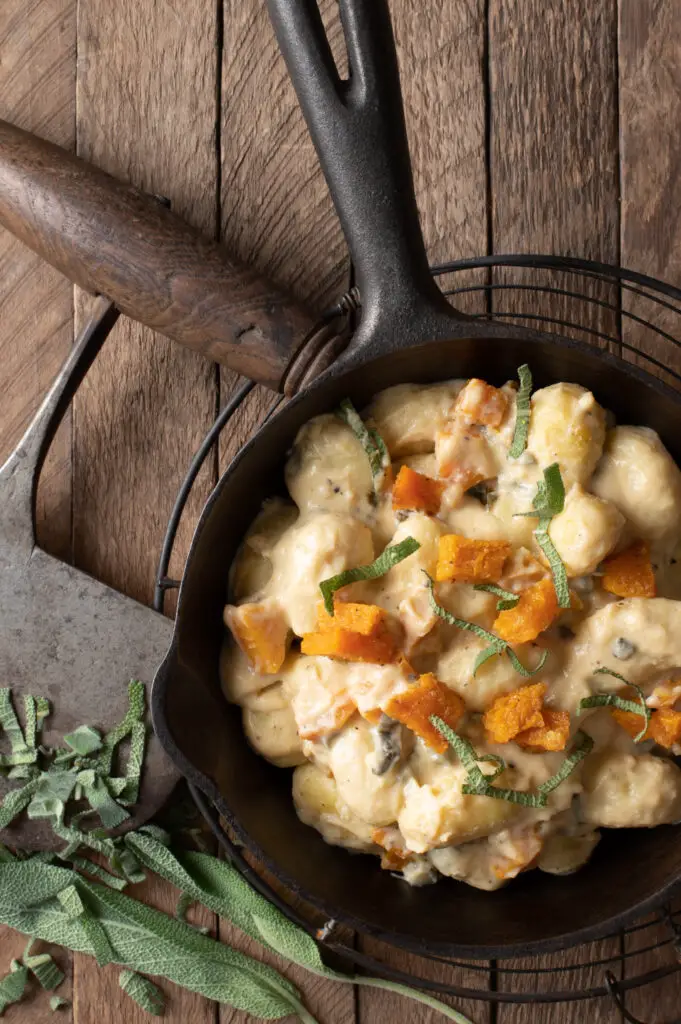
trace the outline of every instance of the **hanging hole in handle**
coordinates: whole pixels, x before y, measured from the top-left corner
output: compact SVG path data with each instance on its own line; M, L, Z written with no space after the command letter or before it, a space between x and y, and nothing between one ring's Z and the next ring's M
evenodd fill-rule
M624 995L620 988L619 982L611 971L607 971L605 975L605 986L614 1004L621 1014L623 1019L630 1024L652 1024L652 1022L643 1021L632 1014L628 1011L625 1004ZM681 1017L678 1017L671 1021L665 1022L663 1024L681 1024Z

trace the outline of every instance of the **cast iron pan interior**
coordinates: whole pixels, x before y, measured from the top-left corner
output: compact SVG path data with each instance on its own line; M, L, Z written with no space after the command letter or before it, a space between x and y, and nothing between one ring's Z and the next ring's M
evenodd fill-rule
M647 374L604 353L547 335L494 325L473 325L450 309L430 278L414 200L392 33L385 0L340 0L352 77L346 84L338 80L314 0L268 0L275 27L336 204L355 265L364 312L350 351L308 390L272 418L235 460L211 496L200 521L182 582L173 645L155 681L152 711L158 736L187 778L210 797L244 843L286 886L337 920L418 952L481 958L543 952L602 935L664 897L681 872L680 828L607 832L589 864L575 875L562 879L532 871L492 895L449 880L414 890L378 867L378 859L327 845L316 831L299 822L291 800L291 772L271 767L250 749L242 732L239 709L227 705L220 692L218 671L228 571L243 535L265 498L283 489L282 467L297 431L310 417L334 408L346 395L360 408L379 390L401 382L425 382L476 375L500 385L524 362L530 363L537 388L561 380L584 384L622 422L652 426L679 461L679 397Z

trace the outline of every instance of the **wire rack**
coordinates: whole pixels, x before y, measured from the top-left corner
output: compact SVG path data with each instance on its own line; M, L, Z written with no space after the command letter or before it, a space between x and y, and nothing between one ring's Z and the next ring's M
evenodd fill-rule
M445 294L459 308L474 317L529 325L611 351L635 363L681 390L681 289L645 275L594 261L542 255L501 255L447 262L431 268ZM464 969L473 981L465 985L431 980L423 974L425 963L408 974L342 940L333 920L324 922L291 906L260 874L226 832L213 807L199 791L192 789L193 798L230 858L250 883L299 925L319 940L325 955L337 958L334 963L428 990L492 1004L582 1002L608 996L629 1024L645 1024L627 1010L626 993L678 973L681 1005L681 912L666 904L643 922L633 922L598 945L612 951L610 955L554 966L541 956L513 962L499 960L486 964L429 957L454 969ZM180 584L167 573L180 520L198 473L228 424L255 386L249 381L240 386L221 410L194 457L174 503L161 552L153 606L162 612L166 593ZM345 314L351 321L359 307L359 295L354 287L320 318L325 323ZM629 962L648 953L656 965L642 973L630 973ZM532 991L516 991L519 978L532 977ZM681 1017L663 1024L681 1024Z

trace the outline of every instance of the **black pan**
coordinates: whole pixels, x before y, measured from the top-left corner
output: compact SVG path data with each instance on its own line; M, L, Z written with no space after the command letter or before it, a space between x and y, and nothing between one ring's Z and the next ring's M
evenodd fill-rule
M298 820L292 804L290 772L272 767L252 751L243 735L239 709L227 705L221 695L218 668L228 568L263 499L283 489L283 462L300 425L349 396L360 409L377 391L401 382L425 382L476 375L500 385L527 361L539 387L557 381L576 381L590 389L622 422L643 423L657 430L676 459L681 458L679 396L645 372L610 355L557 337L504 326L474 323L448 305L430 276L416 209L392 32L386 0L339 0L352 78L346 82L338 78L315 0L268 0L271 16L336 205L354 263L362 305L360 324L346 353L260 430L224 474L202 513L183 578L172 646L156 678L153 694L154 725L162 744L187 778L225 818L245 847L291 890L338 921L416 952L483 958L543 952L600 936L667 899L681 874L680 828L607 833L589 864L573 877L559 878L533 871L492 895L449 880L416 890L379 868L377 859L333 847Z

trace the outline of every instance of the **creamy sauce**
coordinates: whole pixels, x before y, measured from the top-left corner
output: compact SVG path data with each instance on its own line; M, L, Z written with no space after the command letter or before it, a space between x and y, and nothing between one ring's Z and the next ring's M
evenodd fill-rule
M653 430L618 425L606 434L606 415L592 394L576 384L558 383L533 394L527 450L517 459L508 458L515 425L514 385L501 388L503 419L483 427L454 415L465 381L452 381L430 386L399 385L376 396L362 419L384 439L396 474L402 465L443 482L439 514L393 510L389 488L377 498L368 457L350 428L334 415L319 416L301 428L284 473L291 501L271 500L255 521L230 572L230 593L236 605L266 601L288 628L289 652L276 672L255 671L251 658L230 639L226 641L220 668L226 697L243 708L245 734L256 750L279 767L293 767L293 797L299 816L331 843L384 857L383 865L417 886L445 875L489 891L531 866L560 875L580 868L599 841L599 827L651 827L681 819L681 773L666 750L647 739L638 744L605 707L580 712L579 702L594 693L624 693L627 684L595 669L607 668L642 688L650 708L681 708L681 474ZM439 619L430 602L424 573L434 576L441 537L451 535L512 544L498 585L519 595L551 571L535 537L536 518L526 517L546 467L557 461L566 490L564 509L550 523L549 535L566 568L574 601L535 641L512 645L521 662L532 669L543 650L550 654L540 675L525 680L505 655L495 656L472 674L485 640ZM493 743L480 718L496 699L538 679L546 685L545 707L569 712L572 736L582 728L595 743L588 757L551 793L544 808L462 793L468 774L452 750L440 754L408 728L380 714L383 707L413 686L415 674L430 673L464 700L465 714L457 729L480 753L502 757L506 768L494 785L530 793L557 772L569 751L526 749L515 742ZM379 579L354 583L342 591L343 599L384 608L410 668L299 653L298 638L319 628L320 582L349 568L370 563L388 546L409 537L418 540L419 549ZM640 539L648 544L660 597L619 599L602 587L602 561ZM453 615L491 631L497 614L497 597L460 582L440 582L436 599Z

